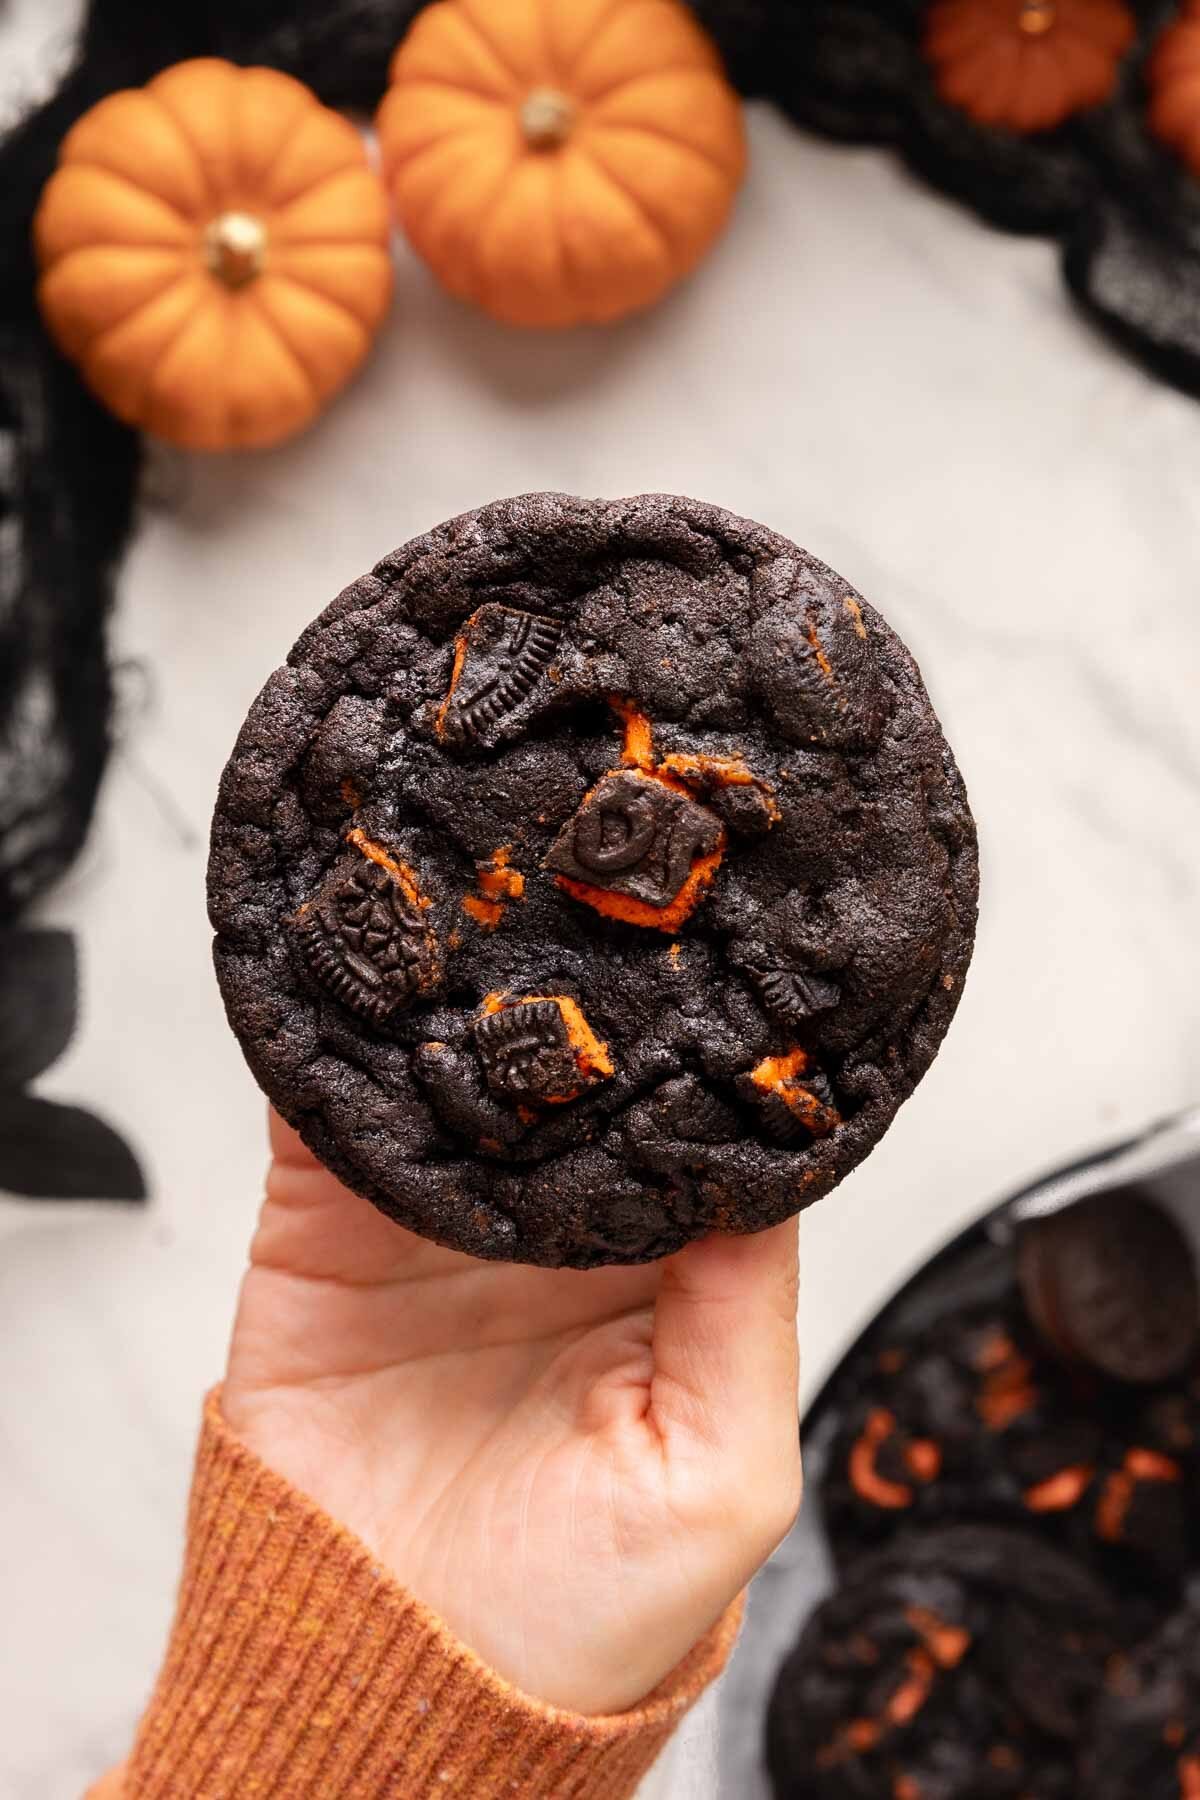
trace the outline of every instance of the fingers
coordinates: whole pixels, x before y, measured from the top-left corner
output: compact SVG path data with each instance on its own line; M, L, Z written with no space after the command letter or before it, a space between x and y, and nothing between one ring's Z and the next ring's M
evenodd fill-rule
M350 1190L309 1151L295 1131L272 1109L269 1118L271 1161L266 1180L266 1200L251 1248L251 1263L311 1278L358 1284L383 1284L469 1264L470 1260L418 1237L383 1216L368 1200Z
M745 1473L792 1465L796 1456L798 1365L796 1314L798 1275L798 1220L792 1219L760 1233L744 1236L714 1234L689 1246L665 1263L655 1316L654 1343L655 1372L650 1403L661 1430L682 1433L711 1450L739 1458Z
M275 1163L287 1168L310 1169L320 1167L318 1160L303 1142L298 1133L271 1107L268 1116L270 1150Z

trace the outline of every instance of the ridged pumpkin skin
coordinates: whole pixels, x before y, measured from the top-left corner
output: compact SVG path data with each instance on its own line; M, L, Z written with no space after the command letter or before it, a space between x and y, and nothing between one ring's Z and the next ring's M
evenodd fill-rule
M103 402L127 423L188 449L217 450L271 445L305 427L360 365L389 303L392 280L387 199L355 129L297 81L276 71L199 58L167 69L144 88L112 93L80 118L62 143L58 168L43 191L34 221L41 310L55 339Z
M942 99L965 112L978 123L1024 134L1053 128L1075 112L1106 102L1115 88L1120 62L1136 36L1136 22L1120 0L934 0L926 19L925 52L935 71L935 84Z
M1192 173L1200 177L1200 0L1190 0L1177 18L1164 32L1153 54L1147 71L1150 90L1149 122L1152 131L1175 150Z
M510 324L543 327L610 321L656 301L700 260L726 221L746 163L740 102L725 79L715 47L679 0L436 0L417 18L393 58L390 87L377 119L384 171L400 222L416 250L447 289Z

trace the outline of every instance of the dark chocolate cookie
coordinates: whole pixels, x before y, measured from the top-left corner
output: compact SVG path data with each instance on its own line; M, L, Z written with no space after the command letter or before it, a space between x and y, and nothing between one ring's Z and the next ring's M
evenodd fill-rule
M1200 1292L1192 1250L1186 1235L1163 1208L1133 1191L1119 1190L1085 1199L1044 1219L1023 1225L1018 1248L1019 1275L1028 1310L1046 1339L1065 1359L1091 1366L1122 1382L1157 1383L1179 1373L1194 1357L1200 1332Z
M780 1671L767 1714L767 1764L778 1800L1076 1800L1076 1750L1108 1663L1122 1641L1117 1615L1104 1585L1079 1563L1023 1533L965 1525L924 1533L856 1564L839 1590L816 1610Z
M538 494L485 507L413 541L340 596L305 633L253 706L221 781L208 877L217 971L230 1020L260 1085L328 1167L400 1223L478 1256L578 1267L655 1258L712 1229L759 1230L823 1195L870 1151L934 1057L960 995L972 945L977 891L976 840L962 784L910 654L843 579L771 531L696 502L657 495L606 504Z
M1081 1764L1079 1792L1094 1800L1196 1800L1200 1795L1200 1597L1193 1597L1192 1603L1179 1611L1129 1659L1116 1660L1106 1676L1105 1687L1096 1707Z
M1008 1301L947 1312L922 1331L876 1338L845 1370L832 1401L840 1423L829 1445L820 1482L820 1505L835 1556L841 1564L913 1527L962 1519L1021 1525L1093 1562L1109 1580L1124 1576L1163 1589L1178 1583L1194 1555L1189 1482L1194 1455L1195 1401L1185 1386L1145 1395L1061 1365L1043 1350L1015 1295Z

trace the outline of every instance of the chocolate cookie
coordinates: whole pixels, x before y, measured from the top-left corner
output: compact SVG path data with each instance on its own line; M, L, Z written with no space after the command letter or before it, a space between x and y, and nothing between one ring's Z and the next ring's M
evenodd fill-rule
M414 540L341 595L302 636L252 708L221 782L208 876L217 972L230 1020L260 1085L325 1164L403 1225L478 1256L582 1267L655 1258L714 1228L743 1232L769 1226L825 1193L870 1151L932 1060L958 1001L971 950L978 885L975 836L961 781L908 651L845 580L771 531L693 501L656 495L607 504L542 494L488 506Z
M1121 1641L1117 1616L1104 1585L1078 1563L1025 1534L967 1525L917 1535L856 1565L841 1588L816 1610L778 1675L767 1718L767 1762L777 1800L1030 1800L1073 1800L1079 1792L1074 1769L1077 1747L1108 1663Z
M1096 1800L1194 1800L1200 1793L1200 1604L1194 1598L1128 1659L1115 1662L1106 1678L1104 1692L1096 1705L1081 1766L1080 1792Z
M1029 1312L1048 1342L1067 1360L1089 1365L1123 1382L1157 1383L1179 1373L1194 1357L1200 1332L1200 1293L1193 1254L1186 1235L1162 1207L1130 1190L1121 1190L1091 1197L1021 1228L1017 1268Z
M842 1564L910 1527L961 1519L1021 1525L1095 1564L1109 1580L1124 1576L1162 1588L1177 1584L1193 1556L1189 1479L1193 1457L1194 1401L1183 1386L1145 1397L1083 1372L1065 1369L1043 1350L1015 1295L1007 1302L952 1310L922 1331L877 1340L847 1367L832 1400L841 1424L831 1440L820 1481L820 1505L835 1556Z

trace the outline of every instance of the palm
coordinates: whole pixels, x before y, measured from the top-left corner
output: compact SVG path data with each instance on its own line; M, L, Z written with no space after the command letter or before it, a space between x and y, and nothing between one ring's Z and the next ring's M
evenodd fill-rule
M739 1590L794 1509L796 1494L792 1290L785 1226L756 1240L712 1240L665 1264L582 1273L480 1263L400 1231L320 1168L285 1129L276 1125L274 1166L242 1296L223 1404L231 1423L267 1461L363 1538L401 1582L442 1615L460 1637L526 1692L586 1711L620 1710L652 1688ZM770 1313L784 1379L781 1410L777 1368L740 1368L751 1346L728 1342L729 1311L746 1305L745 1281L720 1280L722 1261L781 1262L783 1286L758 1296ZM746 1376L761 1394L760 1419L727 1417L733 1388ZM784 1498L750 1530L746 1486ZM719 1266L697 1295L687 1280L690 1268L706 1260Z

